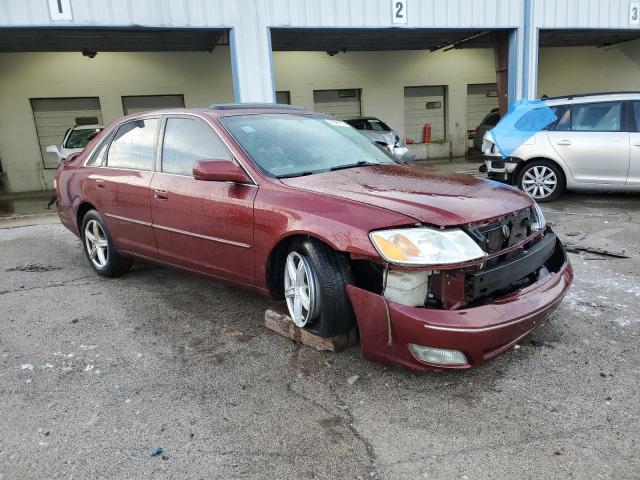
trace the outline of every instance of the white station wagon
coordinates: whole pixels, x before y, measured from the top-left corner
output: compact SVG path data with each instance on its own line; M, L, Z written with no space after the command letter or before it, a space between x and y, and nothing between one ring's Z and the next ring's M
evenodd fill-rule
M557 120L545 129L538 132L519 147L507 158L501 157L490 130L484 135L482 150L485 164L481 169L491 178L511 183L529 194L539 202L555 200L564 190L640 191L640 92L588 94L542 99L556 114Z

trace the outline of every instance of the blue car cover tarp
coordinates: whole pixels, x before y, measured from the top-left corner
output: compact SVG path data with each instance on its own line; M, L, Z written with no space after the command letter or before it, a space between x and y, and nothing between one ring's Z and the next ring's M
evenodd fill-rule
M547 106L543 100L533 100L521 99L511 105L507 112L493 129L490 130L496 146L500 150L500 155L504 158L511 156L517 148L541 130L553 123L557 118L553 110Z

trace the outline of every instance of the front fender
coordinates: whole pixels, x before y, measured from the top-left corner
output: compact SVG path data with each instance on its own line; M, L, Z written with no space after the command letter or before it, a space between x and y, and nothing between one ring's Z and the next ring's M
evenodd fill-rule
M381 228L410 225L416 221L401 214L380 208L323 194L315 193L284 186L275 186L271 188L261 188L254 203L254 237L257 287L267 290L267 264L271 254L278 244L288 237L299 235L309 235L327 244L335 250L363 257L379 257L367 235L372 230Z

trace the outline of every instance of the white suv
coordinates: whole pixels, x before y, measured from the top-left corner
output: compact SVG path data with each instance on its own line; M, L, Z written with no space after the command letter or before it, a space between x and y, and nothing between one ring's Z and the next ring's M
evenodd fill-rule
M640 191L640 92L634 93L618 93L588 94L542 99L556 114L557 120L545 129L538 132L515 150L510 157L503 158L495 145L490 130L485 134L482 147L485 165L480 168L491 178L512 183L540 202L555 200L565 189L576 190L624 191Z

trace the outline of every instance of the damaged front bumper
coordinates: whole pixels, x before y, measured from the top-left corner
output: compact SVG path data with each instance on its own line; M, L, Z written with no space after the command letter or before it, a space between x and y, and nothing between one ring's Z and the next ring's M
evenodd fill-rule
M486 173L489 178L500 181L507 182L512 182L514 172L517 166L522 160L515 157L511 157L503 158L498 156L484 155L483 158L484 163L481 167L481 172Z
M347 292L355 312L358 324L363 355L366 359L385 364L397 364L421 371L436 369L463 369L479 365L509 349L541 323L549 313L555 309L570 287L574 274L561 244L558 240L555 245L554 257L562 259L561 266L528 286L491 299L483 304L454 309L443 309L405 306L385 299L382 295L351 285L347 286ZM462 352L466 361L455 365L436 364L419 360L412 350L411 345ZM516 261L514 268L519 267Z

